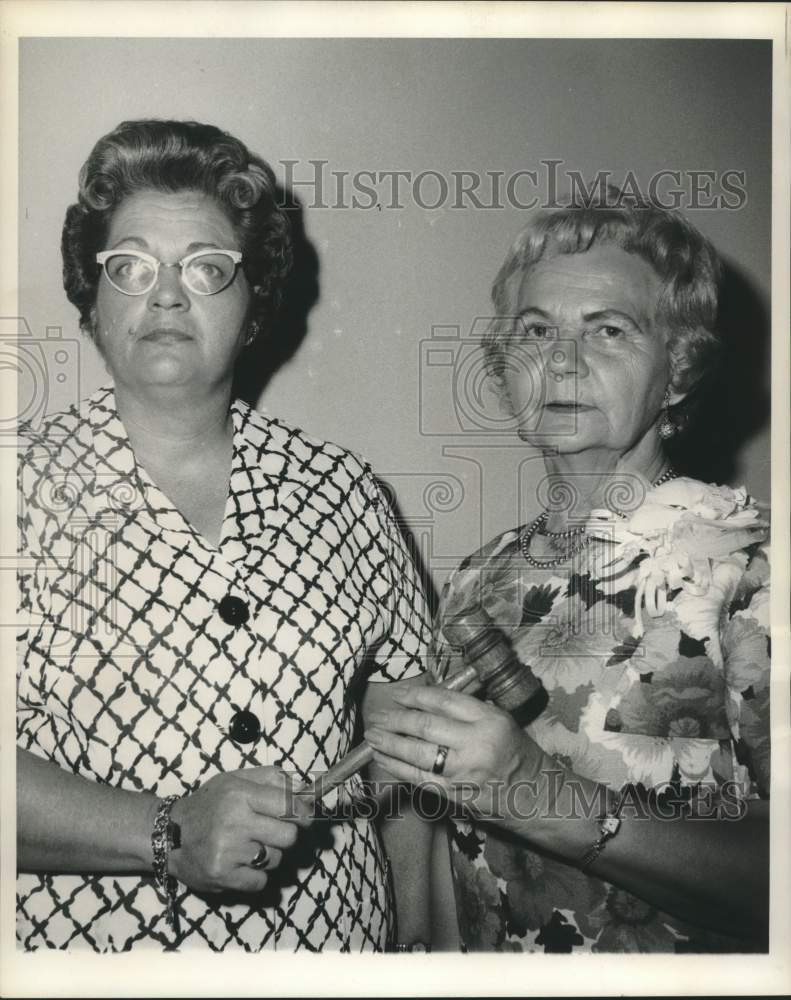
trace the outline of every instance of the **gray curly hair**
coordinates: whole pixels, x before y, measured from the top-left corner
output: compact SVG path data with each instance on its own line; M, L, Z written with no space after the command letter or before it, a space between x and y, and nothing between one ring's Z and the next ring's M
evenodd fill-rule
M519 287L533 266L545 256L585 252L595 245L614 245L647 261L662 281L658 318L667 328L672 390L688 394L712 372L719 358L721 342L716 330L719 287L722 269L718 255L712 246L681 213L624 195L611 185L596 198L538 213L517 237L497 274L491 293L496 315L485 334L483 343L488 370L499 386L503 385L504 362L503 339L513 329ZM681 430L689 418L693 401L686 399L673 408L673 418Z

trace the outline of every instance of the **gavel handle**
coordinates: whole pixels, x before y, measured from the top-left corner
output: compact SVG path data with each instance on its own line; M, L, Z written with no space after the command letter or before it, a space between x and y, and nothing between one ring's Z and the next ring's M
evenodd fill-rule
M325 772L316 777L312 784L296 790L296 794L309 796L316 800L320 799L330 791L356 773L373 759L373 749L364 741ZM446 690L474 693L483 686L474 666L467 666L437 686Z

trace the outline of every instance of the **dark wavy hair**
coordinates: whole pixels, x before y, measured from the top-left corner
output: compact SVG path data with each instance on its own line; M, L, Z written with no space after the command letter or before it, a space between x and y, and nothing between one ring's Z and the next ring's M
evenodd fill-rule
M94 258L104 248L112 216L125 197L145 189L166 192L197 191L215 198L227 213L239 240L243 256L242 266L253 294L247 331L254 335L258 330L269 327L280 304L285 281L292 264L291 227L287 213L278 205L275 175L267 162L251 153L241 141L214 126L191 121L139 120L123 122L97 142L80 171L78 201L68 207L62 233L63 283L69 300L79 311L81 328L92 336L94 332L94 309L101 269Z
M722 272L721 262L714 248L682 214L627 194L611 185L592 198L538 213L517 237L498 272L491 292L497 315L483 338L487 367L498 384L503 385L503 338L513 331L517 297L524 277L539 260L554 254L581 253L596 245L614 245L647 261L662 282L657 318L667 325L672 389L690 394L671 410L677 429L684 430L697 403L695 390L716 373L721 357L721 340L717 330L718 295Z

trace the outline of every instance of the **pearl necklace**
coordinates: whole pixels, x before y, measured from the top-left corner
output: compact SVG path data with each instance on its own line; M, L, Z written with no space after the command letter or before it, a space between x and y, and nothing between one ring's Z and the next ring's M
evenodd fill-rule
M559 557L538 559L530 554L529 547L533 536L542 528L548 517L548 511L543 511L528 527L520 537L520 545L523 557L533 568L551 568L559 565L580 552L590 544L591 538L585 533L584 528L574 529L573 534L579 534L579 539L574 541Z
M527 563L534 568L550 568L557 567L582 551L590 544L591 538L587 535L584 525L561 532L549 532L543 529L549 515L549 511L542 511L520 536L519 542L522 554ZM537 532L551 539L568 540L572 543L557 557L539 558L532 556L529 551L531 540ZM677 477L678 473L670 465L665 473L650 485L655 488ZM611 510L625 520L628 514L611 506Z

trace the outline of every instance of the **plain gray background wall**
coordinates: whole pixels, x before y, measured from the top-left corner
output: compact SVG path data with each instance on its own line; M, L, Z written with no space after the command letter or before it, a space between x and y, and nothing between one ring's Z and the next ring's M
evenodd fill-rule
M575 170L587 177L608 169L617 183L632 171L643 191L658 170L682 171L683 210L724 255L731 279L726 318L738 358L718 395L727 396L731 435L719 439L720 417L702 432L707 467L769 499L769 427L761 400L767 372L771 185L771 47L769 42L650 40L278 40L23 39L20 52L20 309L37 339L50 327L62 328L68 378L51 384L45 407L55 410L107 380L95 351L79 334L76 313L61 290L59 241L65 207L76 198L77 173L96 139L124 119L142 117L191 118L220 125L270 161L280 179L311 180L314 160L323 160L324 204L338 202L335 172L435 171L452 184L452 172L537 172L537 185L524 178L515 193L520 200L547 195L547 160L559 161L558 177ZM297 184L307 238L316 258L318 297L299 343L266 386L260 405L311 432L362 452L390 483L437 584L452 565L492 534L532 516L541 463L511 432L480 376L474 348L464 343L478 317L490 315L489 287L508 246L527 218L519 206L453 208L453 187L442 203L441 180L427 175L416 200L405 183L400 208L392 208L389 183L376 184L380 207L314 207L316 188ZM718 179L727 171L743 171L746 200L737 210L691 208L689 171L715 171ZM486 182L478 192L485 205L493 199ZM457 328L461 339L436 342Z

